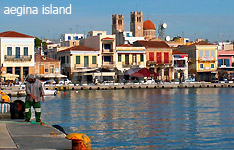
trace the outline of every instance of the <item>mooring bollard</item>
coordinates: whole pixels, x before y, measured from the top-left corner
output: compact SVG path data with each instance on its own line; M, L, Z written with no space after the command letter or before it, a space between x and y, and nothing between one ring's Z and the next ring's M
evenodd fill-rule
M71 133L67 135L66 138L70 140L72 140L72 150L91 150L91 141L89 137L85 134L81 133Z

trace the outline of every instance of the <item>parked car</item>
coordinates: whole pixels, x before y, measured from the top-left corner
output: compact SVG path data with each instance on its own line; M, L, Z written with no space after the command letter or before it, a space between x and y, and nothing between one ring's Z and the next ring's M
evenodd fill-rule
M67 79L61 79L58 84L69 85L67 84L72 84L71 80Z
M213 78L211 82L212 83L218 83L220 81L216 78Z

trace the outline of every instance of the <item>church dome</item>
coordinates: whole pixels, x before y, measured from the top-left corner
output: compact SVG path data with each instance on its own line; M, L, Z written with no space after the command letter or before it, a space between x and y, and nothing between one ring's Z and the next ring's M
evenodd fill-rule
M147 20L143 22L143 30L156 30L155 26L153 22L149 20Z

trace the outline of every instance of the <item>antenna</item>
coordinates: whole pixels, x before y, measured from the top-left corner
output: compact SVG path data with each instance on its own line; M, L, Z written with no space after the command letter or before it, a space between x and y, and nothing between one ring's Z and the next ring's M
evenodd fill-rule
M158 29L159 37L160 39L164 39L165 33L165 29L167 28L167 24L165 23L161 23L163 24L159 24Z

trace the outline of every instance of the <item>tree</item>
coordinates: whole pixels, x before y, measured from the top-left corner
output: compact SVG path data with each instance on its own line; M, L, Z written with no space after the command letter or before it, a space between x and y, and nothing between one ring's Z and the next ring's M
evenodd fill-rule
M44 49L45 48L46 48L47 45L46 42L42 42L42 40L36 37L34 41L36 49L37 48L41 46L41 42Z
M209 43L209 41L206 37L205 42L208 43Z

